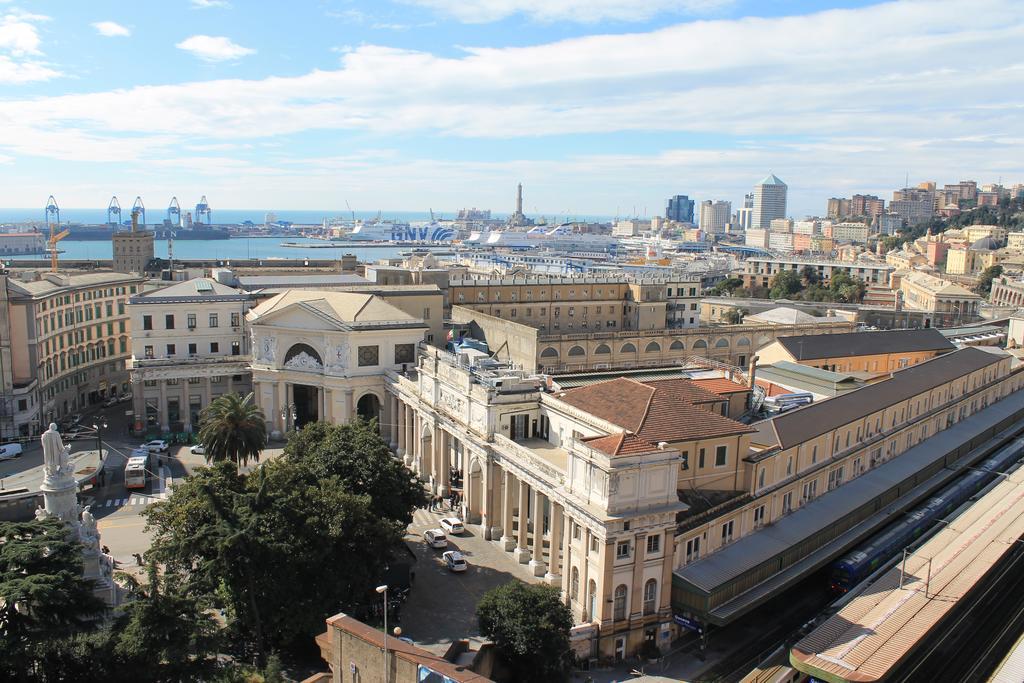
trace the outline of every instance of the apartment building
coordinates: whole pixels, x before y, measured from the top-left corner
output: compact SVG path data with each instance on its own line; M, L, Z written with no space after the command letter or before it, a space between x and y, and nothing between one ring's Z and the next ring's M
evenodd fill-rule
M862 223L833 223L831 231L831 237L836 240L847 241L863 244L867 242L870 231L869 225Z
M894 269L890 264L864 261L847 262L802 258L749 257L744 262L744 270L737 275L744 281L744 287L768 287L773 277L784 270L801 271L807 266L814 268L818 273L820 280L827 283L835 272L842 271L869 284L884 284L888 282L889 275Z
M667 277L645 278L600 277L570 278L530 276L494 279L468 279L452 280L449 285L449 299L453 305L536 328L542 332L573 332L694 328L699 326L699 301L701 285L699 280Z
M108 272L73 273L24 271L18 272L0 271L0 292L3 315L0 319L0 378L4 399L0 407L0 438L28 437L40 433L53 421L60 421L108 398L129 391L128 374L125 365L129 352L130 321L126 309L127 300L143 283L139 276Z
M249 364L251 353L246 316L255 299L253 295L209 278L198 278L138 294L129 300L129 309L133 330L129 368L132 380L135 431L187 432L198 431L201 411L220 395L231 393L247 394L252 388Z
M705 200L700 203L699 225L702 230L709 234L721 234L725 232L725 227L729 223L732 211L731 202L719 200L717 201Z
M1024 410L1024 401L1018 392L1024 375L1010 369L1010 358L970 347L946 354L894 373L892 378L753 424L750 454L743 459L745 470L737 479L750 485L703 517L681 521L677 533L672 605L675 613L705 623L726 624L769 600L808 572L801 562L813 554L839 553L854 531L882 527L891 516L885 506L910 505L904 494L934 476L949 476L949 469L972 439Z

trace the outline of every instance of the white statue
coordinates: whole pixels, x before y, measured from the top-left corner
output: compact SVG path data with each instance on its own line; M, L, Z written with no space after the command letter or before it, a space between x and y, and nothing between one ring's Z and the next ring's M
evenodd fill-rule
M81 541L86 548L93 550L99 550L99 533L96 520L94 516L91 512L91 506L87 506L81 513L81 524L79 528L79 536Z
M70 457L70 447L63 444L62 439L55 423L50 423L48 430L41 435L41 441L43 449L44 469L47 478L54 479L71 474Z
M262 360L272 364L275 360L276 350L275 337L263 337L261 349L262 349L261 356Z
M34 514L37 521L42 521L49 518L49 513L41 506L37 506Z

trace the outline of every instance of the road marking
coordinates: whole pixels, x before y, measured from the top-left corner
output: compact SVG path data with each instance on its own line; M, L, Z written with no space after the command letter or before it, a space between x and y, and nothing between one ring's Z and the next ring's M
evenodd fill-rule
M108 529L130 527L144 526L147 523L146 520L140 517L135 517L126 520L124 519L110 521L104 520L99 521L97 525L99 529Z

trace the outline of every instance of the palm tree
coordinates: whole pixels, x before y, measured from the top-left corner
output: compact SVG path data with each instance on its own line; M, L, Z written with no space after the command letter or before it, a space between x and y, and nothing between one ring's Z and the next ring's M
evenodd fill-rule
M207 462L230 461L239 466L246 465L251 457L256 462L267 443L267 434L264 414L253 402L252 392L243 397L238 392L217 397L201 413L202 425L199 435L201 442L205 447L205 455Z

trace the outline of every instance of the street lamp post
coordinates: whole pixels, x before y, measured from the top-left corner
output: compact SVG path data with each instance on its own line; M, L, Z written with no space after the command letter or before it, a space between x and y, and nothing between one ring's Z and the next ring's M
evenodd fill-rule
M108 424L105 418L102 418L92 425L96 432L97 444L97 449L99 461L99 466L101 473L105 466L102 447L102 430L107 428Z
M376 592L383 595L383 630L384 634L383 645L383 677L384 683L388 683L390 678L388 667L388 649L387 613L388 603L387 596L388 586L386 584L376 587Z

